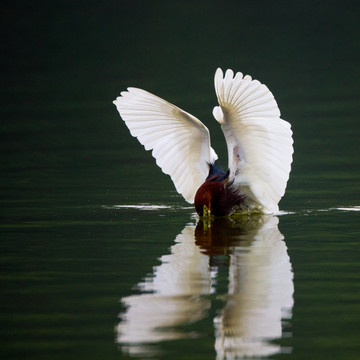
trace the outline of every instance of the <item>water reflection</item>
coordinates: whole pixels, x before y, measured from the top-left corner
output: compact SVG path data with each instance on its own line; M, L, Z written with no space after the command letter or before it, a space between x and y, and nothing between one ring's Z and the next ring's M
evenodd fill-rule
M157 351L154 346L161 341L201 336L196 330L200 327L191 325L209 316L209 310L214 299L219 297L223 300L223 304L213 322L217 359L232 358L240 356L266 356L280 352L282 348L269 340L282 338L282 319L290 319L293 302L293 279L290 261L283 238L278 229L278 218L269 216L258 216L234 219L224 218L209 222L200 221L196 225L187 225L176 238L170 254L162 256L160 265L154 267L153 273L146 276L145 280L137 285L141 293L121 299L127 309L120 316L120 321L117 327L117 341L124 351L131 355L155 355ZM224 287L224 279L217 274L220 267L228 268L228 278Z

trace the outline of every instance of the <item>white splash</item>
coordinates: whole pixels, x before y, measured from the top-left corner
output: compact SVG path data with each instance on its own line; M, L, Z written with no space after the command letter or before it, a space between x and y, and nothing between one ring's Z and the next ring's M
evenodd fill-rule
M337 210L346 211L360 211L360 206L355 206L353 207L342 207L336 208Z
M351 207L336 207L325 209L320 209L316 211L322 212L339 211L360 211L360 206L355 206Z
M158 205L144 204L141 204L137 205L114 205L109 207L109 208L118 209L129 209L148 210L152 210L171 209L172 207L173 206L163 205Z
M288 215L296 214L296 212L290 211L284 211L280 210L273 215L277 216Z

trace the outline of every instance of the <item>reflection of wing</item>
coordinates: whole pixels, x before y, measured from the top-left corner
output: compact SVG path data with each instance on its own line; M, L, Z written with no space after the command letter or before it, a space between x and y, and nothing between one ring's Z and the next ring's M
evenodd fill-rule
M290 261L283 238L277 227L278 219L274 217L265 217L265 222L258 228L241 237L244 241L248 240L249 247L235 246L231 248L229 276L229 298L220 316L215 321L217 336L215 347L220 360L231 355L252 356L266 356L279 352L280 346L267 342L267 340L281 337L282 329L281 322L282 318L289 318L293 304L293 287L291 266Z
M235 190L247 195L249 204L260 206L265 213L273 213L278 211L278 203L284 194L292 160L293 147L292 134L289 123L280 118L280 112L273 95L266 86L248 76L243 77L242 73L233 74L232 70L227 70L224 79L221 69L217 69L215 76L215 88L218 100L220 106L215 107L213 113L215 118L221 125L227 142L230 174L230 179L233 183Z
M193 203L195 194L197 190L207 177L209 170L208 163L213 163L218 157L210 145L210 137L209 132L205 125L195 117L172 104L152 94L138 88L129 88L128 91L123 92L114 102L122 118L125 122L131 133L135 137L144 145L146 150L153 150L152 154L155 158L158 165L164 173L170 175L178 192L183 195L188 202Z
M140 288L147 292L151 291L160 295L198 295L210 293L210 279L209 260L207 256L203 255L195 244L194 237L195 226L186 226L182 232L175 239L176 244L171 247L171 254L162 256L161 259L162 264L154 269L154 276L150 281L146 281L140 284Z
M291 316L293 288L291 266L283 238L277 227L278 219L270 216L260 215L250 217L238 223L229 218L217 219L212 222L198 223L195 231L195 226L188 225L177 237L169 255L161 256L161 265L154 267L153 273L147 276L138 286L142 293L123 298L122 301L126 308L117 327L117 341L122 347L123 351L136 355L150 354L155 349L150 345L166 340L171 340L195 336L193 331L186 333L184 329L195 329L180 326L198 321L207 316L211 303L211 297L204 296L224 287L220 282L222 278L212 279L216 266L223 266L228 263L224 258L230 257L229 268L228 294L225 298L225 304L220 314L214 319L216 337L215 344L217 359L264 356L280 352L280 347L269 342L270 339L279 338L282 332L281 321ZM215 261L217 256L221 262Z
M117 328L117 343L133 345L127 351L134 352L142 352L147 348L139 344L154 343L160 341L181 338L190 335L173 328L179 325L199 320L205 316L209 307L209 300L199 296L210 292L210 275L207 256L202 254L194 242L194 226L186 226L176 239L176 244L172 246L170 255L161 256L161 265L154 267L154 273L146 277L144 282L139 284L139 288L146 293L130 296L122 299L127 311L121 316L121 321Z

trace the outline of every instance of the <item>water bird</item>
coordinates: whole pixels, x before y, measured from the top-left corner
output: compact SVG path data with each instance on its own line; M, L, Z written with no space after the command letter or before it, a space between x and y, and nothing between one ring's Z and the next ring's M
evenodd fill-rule
M288 122L280 118L280 113L276 100L267 86L249 76L229 69L224 73L219 67L215 73L214 82L218 105L213 108L213 116L221 126L227 144L228 154L228 168L226 172L220 169L216 163L218 156L211 146L209 130L199 119L165 100L139 88L130 87L113 102L129 130L132 136L136 137L146 150L151 150L157 164L165 174L169 174L177 190L188 203L195 203L195 209L200 216L215 217L228 215L235 211L258 212L266 214L276 213L279 209L277 205L284 194L291 169L293 146L291 126Z

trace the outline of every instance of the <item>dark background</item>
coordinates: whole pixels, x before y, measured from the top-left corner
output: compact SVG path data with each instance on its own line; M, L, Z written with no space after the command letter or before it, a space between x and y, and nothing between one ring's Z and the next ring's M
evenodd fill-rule
M278 341L294 351L290 354L279 354L279 358L354 359L358 354L359 322L358 211L360 189L359 122L359 78L360 49L359 3L354 1L3 1L1 9L0 178L1 345L2 358L92 359L125 357L114 342L114 327L122 310L119 300L133 291L133 287L158 263L156 259L167 253L175 238L189 221L194 221L193 211L176 192L169 178L161 173L150 154L131 137L111 102L129 85L143 88L174 103L202 120L210 130L213 146L226 168L226 148L222 133L211 113L216 103L213 78L217 66L247 73L266 84L277 99L283 118L291 123L294 133L294 160L286 194L279 207L288 214L280 217L279 227L285 238L294 272L295 302L293 317L289 322L291 336ZM193 325L206 336L186 342L172 342L166 345L172 355L205 359L214 357L213 316L220 307L218 300L214 300L215 307L206 322ZM142 203L169 206L163 211L120 210L116 205L137 205ZM340 206L352 210L339 212Z
M213 132L213 141L217 151L226 156L221 135L211 115L212 106L216 105L213 87L213 74L218 66L249 74L268 85L276 97L284 118L292 123L294 130L296 157L299 167L308 142L316 134L318 140L328 128L334 139L333 148L326 150L319 147L319 151L352 155L347 145L354 146L350 136L359 134L358 122L351 123L347 118L359 111L359 28L358 24L359 4L351 1L302 1L297 2L275 1L111 1L27 2L23 1L3 2L1 8L3 65L1 69L2 85L2 146L9 147L9 140L38 120L38 132L18 141L13 147L40 147L44 150L57 146L65 150L71 146L90 146L89 140L103 147L105 143L119 144L119 129L125 133L111 102L125 87L134 86L144 88L177 104L203 120ZM335 127L322 119L330 113L339 117ZM349 136L350 141L341 146L337 137ZM310 122L308 116L311 111L313 115Z

